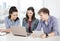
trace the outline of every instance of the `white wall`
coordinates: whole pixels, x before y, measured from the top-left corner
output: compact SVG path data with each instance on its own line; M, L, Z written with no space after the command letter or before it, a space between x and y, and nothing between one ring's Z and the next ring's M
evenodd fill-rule
M60 18L60 0L44 0L44 7L46 7L50 10L50 14L58 18Z

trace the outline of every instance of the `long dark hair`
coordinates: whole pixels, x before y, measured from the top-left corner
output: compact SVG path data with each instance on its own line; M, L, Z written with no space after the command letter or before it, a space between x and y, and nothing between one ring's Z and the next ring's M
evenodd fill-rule
M8 18L10 19L11 18L11 14L13 14L13 12L18 12L17 8L14 6L12 6L9 10L9 14ZM15 21L19 20L18 16L14 21Z
M32 18L31 19L32 21L36 19L35 16L35 12L33 7L29 7L27 10L27 11L30 10L33 12ZM29 18L26 12L26 18L24 18L26 21L27 23Z

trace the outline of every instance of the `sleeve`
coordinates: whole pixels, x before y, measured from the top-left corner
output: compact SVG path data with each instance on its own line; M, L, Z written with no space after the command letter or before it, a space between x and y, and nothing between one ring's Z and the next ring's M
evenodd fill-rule
M23 18L22 25L24 28L25 26L25 22Z
M53 24L53 31L55 34L56 35L60 34L58 32L58 24L57 19L54 19L53 22L52 26Z
M41 27L41 22L40 20L35 31L40 31L42 26Z
M18 25L16 26L21 26L20 21L19 19L16 24Z
M9 23L7 18L5 18L4 22L5 20L5 25L8 30L10 28Z
M37 27L39 22L39 20L37 19L34 24L34 31Z

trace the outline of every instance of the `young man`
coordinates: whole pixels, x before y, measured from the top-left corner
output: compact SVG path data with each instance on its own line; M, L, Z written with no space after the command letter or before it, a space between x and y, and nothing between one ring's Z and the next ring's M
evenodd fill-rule
M58 35L58 26L57 19L55 17L51 16L48 9L47 8L43 8L41 9L40 9L38 13L41 19L40 18L40 22L39 22L36 30L38 31L42 30L40 29L43 28L44 34L43 34L39 37L43 38L46 38L47 36L50 37L57 35Z

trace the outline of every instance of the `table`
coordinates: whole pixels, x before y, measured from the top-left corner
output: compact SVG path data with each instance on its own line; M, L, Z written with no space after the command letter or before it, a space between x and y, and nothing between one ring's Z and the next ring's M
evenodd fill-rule
M60 41L60 36L50 37L44 39L38 38L40 37L36 38L38 37L34 38L30 36L28 37L27 37L15 36L11 34L6 34L8 35L0 36L0 41Z

